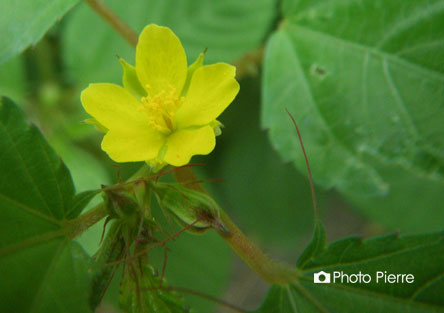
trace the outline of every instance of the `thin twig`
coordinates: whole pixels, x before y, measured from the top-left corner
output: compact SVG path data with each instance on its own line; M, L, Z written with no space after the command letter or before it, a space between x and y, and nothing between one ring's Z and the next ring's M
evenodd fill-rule
M301 135L298 127L296 122L294 118L288 110L286 109L287 114L288 114L292 121L296 129L299 140L302 150L306 165L309 178L309 181L311 190L313 205L314 215L316 219L318 218L317 201L316 203L315 191L310 167L309 163L303 143Z
M160 278L160 283L159 287L162 287L162 283L164 279L165 275L166 267L167 263L168 251L168 247L164 246L164 257L163 261L162 270Z
M98 0L85 0L86 3L99 15L115 30L129 43L133 46L136 47L138 40L138 34L134 31L122 20L107 6L102 2Z

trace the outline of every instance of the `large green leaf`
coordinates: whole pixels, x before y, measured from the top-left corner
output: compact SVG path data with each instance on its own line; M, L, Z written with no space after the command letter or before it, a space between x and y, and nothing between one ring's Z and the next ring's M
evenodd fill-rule
M6 312L89 312L86 299L89 286L89 278L87 272L88 258L79 245L68 238L69 219L77 216L81 208L78 199L74 197L74 187L69 171L49 146L35 126L28 126L23 114L8 98L1 98L0 103L0 258L0 310Z
M276 14L276 5L274 0L251 0L239 1L235 0L221 1L193 0L172 0L158 1L154 0L134 1L129 6L126 1L114 0L107 0L106 3L125 21L136 31L140 32L146 24L153 23L168 26L178 35L185 47L190 63L207 47L206 63L221 61L233 61L244 53L259 46L263 40ZM111 81L116 83L121 81L122 71L116 55L125 58L129 63L134 64L134 49L93 12L85 4L81 4L70 16L63 39L64 57L73 79L81 83L82 87L92 82L98 82Z
M267 43L263 81L263 126L268 128L273 145L287 161L293 161L299 169L306 169L294 130L285 113L285 107L293 114L301 128L316 182L326 187L335 187L344 192L363 195L380 195L388 192L391 182L382 177L374 165L375 161L388 166L398 164L415 174L436 182L442 186L444 171L444 113L444 40L444 0L406 0L322 1L302 0L285 2L283 8L285 20Z
M350 194L345 195L351 203L355 204L354 208L370 220L377 221L386 227L406 232L424 232L437 231L442 229L444 224L444 196L442 184L421 175L413 173L409 170L399 165L387 166L382 165L375 162L376 167L381 175L383 179L390 182L390 192L386 195L375 197L369 197L364 195Z
M106 170L106 169L100 161L85 150L77 146L64 136L53 135L48 139L51 145L54 149L63 159L65 163L70 170L77 192L81 192L87 190L91 190L100 189L101 184L110 184L110 179L109 175Z
M301 272L300 276L295 283L284 287L275 286L271 287L268 296L257 313L317 312L344 313L366 312L371 313L394 313L415 312L419 313L444 312L444 257L444 232L431 234L400 237L396 235L387 235L363 240L357 237L345 238L332 243L320 252L305 260L299 268ZM376 271L385 271L389 274L414 274L414 283L385 283L383 279L376 280ZM339 281L333 282L333 275L335 271L350 275L359 273L371 275L371 283L343 283ZM314 273L324 271L331 274L332 283L314 284ZM313 240L310 246L322 246L325 239L318 234L323 233L322 227L319 223Z
M65 14L78 0L53 0L49 1L45 0L2 0L0 3L0 32L2 35L2 43L0 46L0 64L4 62L13 56L19 53L31 44L35 44L53 24Z

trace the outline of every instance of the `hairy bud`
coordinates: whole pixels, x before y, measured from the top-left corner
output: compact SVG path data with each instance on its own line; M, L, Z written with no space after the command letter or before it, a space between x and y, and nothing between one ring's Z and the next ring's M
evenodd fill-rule
M228 229L223 224L220 219L220 209L217 203L208 195L202 192L187 188L177 184L163 183L153 184L153 189L158 199L160 205L165 214L171 216L182 226L186 226L194 223L193 227L190 228L190 231L197 233L203 232L211 228L214 228L223 233L229 233Z
M139 206L131 194L125 191L117 190L108 190L102 186L104 191L103 196L106 210L111 218L123 218L131 215L138 210Z

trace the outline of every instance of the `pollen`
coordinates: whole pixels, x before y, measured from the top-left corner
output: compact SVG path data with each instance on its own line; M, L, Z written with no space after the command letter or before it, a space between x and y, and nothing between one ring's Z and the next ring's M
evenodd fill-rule
M147 113L149 117L149 125L156 130L165 134L169 134L175 130L175 113L182 105L186 98L177 96L176 88L170 86L166 89L153 96L150 95L141 98L142 105L141 109ZM149 94L151 88L147 84L146 88Z

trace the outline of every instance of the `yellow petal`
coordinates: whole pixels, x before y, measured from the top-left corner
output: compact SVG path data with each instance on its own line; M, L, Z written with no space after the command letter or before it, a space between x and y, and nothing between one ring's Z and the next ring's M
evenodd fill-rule
M104 137L102 143L102 149L108 154L110 158L117 162L129 162L146 161L157 157L158 152L165 142L165 137L154 130L147 127L142 131L139 129L136 130L130 129L126 131L116 130L110 130Z
M113 84L101 83L99 84L90 84L81 94L81 101L85 110L101 124L107 128L116 130L119 129L125 130L129 127L136 129L144 129L147 127L149 119L147 115L139 110L141 104L126 90L120 86Z
M216 64L203 66L199 68L194 72L186 98L185 102L181 108L176 112L176 122L178 128L183 128L191 126L205 125L216 119L227 107L234 99L239 90L239 85L235 78L235 67L225 63L218 63Z
M193 155L205 155L211 152L215 146L215 135L213 129L209 126L205 126L197 129L184 129L173 132L168 138L166 143L167 147L166 152L164 157L164 161L174 166L181 166L188 163Z
M168 28L152 24L145 27L140 36L136 49L136 69L137 75L141 84L147 91L149 95L154 96L163 91L168 91L172 86L177 96L181 93L187 74L187 62L185 52L181 43L177 36Z

